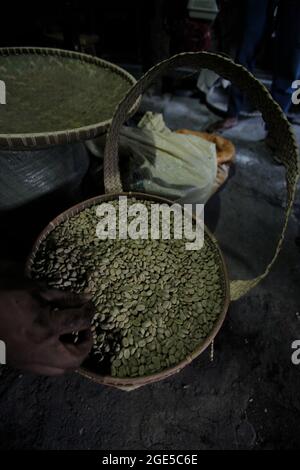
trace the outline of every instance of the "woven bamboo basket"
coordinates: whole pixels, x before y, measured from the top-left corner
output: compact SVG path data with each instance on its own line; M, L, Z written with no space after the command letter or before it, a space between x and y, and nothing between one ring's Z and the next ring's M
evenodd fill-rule
M205 340L197 347L195 351L175 366L155 374L136 378L117 378L101 375L84 367L78 371L84 376L98 383L129 390L164 379L180 371L207 348L213 341L223 322L230 302L238 299L252 289L268 274L280 251L284 238L289 216L292 206L298 178L298 150L292 130L286 118L279 107L273 100L266 88L244 68L225 57L211 53L202 52L198 53L185 53L177 55L155 66L144 75L128 93L124 99L119 105L113 119L107 137L104 162L104 172L106 195L86 201L70 209L51 222L39 237L28 260L26 270L30 277L35 257L39 250L41 244L56 226L91 205L114 199L123 193L119 170L118 151L118 141L121 127L126 120L129 111L140 96L152 81L175 66L185 66L210 69L229 80L241 89L252 102L255 107L261 111L270 132L276 143L278 152L286 171L287 197L284 222L273 257L262 274L252 280L229 280L225 263L221 252L216 241L206 228L205 233L205 243L211 243L217 256L218 267L222 274L220 280L223 296L223 303L218 320ZM128 193L129 197L148 199L154 202L173 202L151 195Z
M91 139L107 131L116 107L129 89L136 81L131 75L121 68L104 60L85 54L57 49L41 48L2 48L0 52L0 80L5 83L6 104L0 106L0 149L20 150L46 147Z

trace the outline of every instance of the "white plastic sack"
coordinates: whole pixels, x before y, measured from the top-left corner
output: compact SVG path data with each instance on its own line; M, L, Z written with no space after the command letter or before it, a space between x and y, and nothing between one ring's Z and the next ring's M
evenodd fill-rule
M212 194L217 172L217 158L215 144L193 135L184 135L173 132L165 125L162 115L147 112L139 124L137 129L123 126L120 136L120 148L119 152L121 163L126 157L126 165L122 165L122 179L126 190L139 191L158 195L182 202L190 202L205 203ZM89 149L98 156L102 156L101 146L104 142L99 141L98 146L95 142L88 144Z

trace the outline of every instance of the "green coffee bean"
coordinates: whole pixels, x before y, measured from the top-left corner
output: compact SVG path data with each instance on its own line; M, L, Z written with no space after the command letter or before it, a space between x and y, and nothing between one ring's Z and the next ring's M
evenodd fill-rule
M32 273L33 277L46 282L51 286L80 293L85 292L91 294L96 310L92 329L94 344L91 354L99 365L106 363L111 364L109 373L117 377L136 377L158 372L183 360L200 345L211 332L221 313L224 302L223 273L219 266L219 254L214 242L207 235L203 248L198 251L186 251L185 246L186 240L99 240L96 235L96 226L98 222L96 215L96 206L91 206L57 226L41 244L35 258ZM149 209L152 202L138 200L144 203ZM133 198L127 201L129 205L137 201ZM111 203L118 209L118 200Z

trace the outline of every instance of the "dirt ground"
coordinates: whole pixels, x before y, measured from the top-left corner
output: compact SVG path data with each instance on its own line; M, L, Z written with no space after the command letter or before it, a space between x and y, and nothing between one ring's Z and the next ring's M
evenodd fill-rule
M223 327L215 340L213 363L208 350L179 374L167 380L127 393L94 384L76 374L60 378L45 378L26 375L1 366L0 372L0 449L162 449L166 450L215 449L300 449L300 366L291 364L292 341L300 338L300 250L294 242L300 223L300 200L297 196L296 212L292 216L283 250L269 277L244 298L231 304ZM275 165L263 141L263 127L259 117L246 121L242 121L237 128L226 133L237 146L236 172L221 194L221 208L219 222L215 233L223 249L232 277L258 275L270 259L278 237L283 215L284 180L282 168ZM173 127L200 128L202 119L212 116L196 101L189 98L164 99L160 102L168 124Z

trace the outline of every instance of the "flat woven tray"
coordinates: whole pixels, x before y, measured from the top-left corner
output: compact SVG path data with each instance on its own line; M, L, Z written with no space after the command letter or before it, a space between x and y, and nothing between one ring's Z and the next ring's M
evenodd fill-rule
M11 149L24 149L54 145L93 138L106 131L109 126L117 104L121 101L131 86L135 83L135 79L121 68L99 58L80 53L54 49L32 48L6 48L0 50L0 79L5 83L6 91L6 104L0 104L0 148Z

